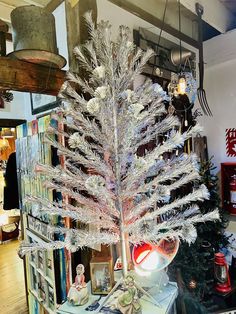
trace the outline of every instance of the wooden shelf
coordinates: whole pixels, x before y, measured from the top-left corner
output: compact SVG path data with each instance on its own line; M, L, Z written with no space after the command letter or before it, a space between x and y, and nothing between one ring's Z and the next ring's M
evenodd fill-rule
M52 287L54 285L52 279L43 272L40 268L36 267L35 263L31 261L29 262L32 267L36 269L35 270L49 283Z
M12 59L8 57L0 57L0 89L7 90L11 90L23 92L28 92L44 94L53 95L57 95L65 79L66 72L62 70L53 68L31 63L24 61Z
M43 301L34 290L29 290L29 291L37 300L45 309L49 314L55 314L55 312L51 310L51 309L47 307Z

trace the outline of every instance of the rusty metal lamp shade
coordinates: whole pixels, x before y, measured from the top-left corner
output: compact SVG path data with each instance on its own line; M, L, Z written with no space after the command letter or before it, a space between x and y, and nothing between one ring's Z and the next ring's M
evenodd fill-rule
M172 64L176 66L180 66L180 65L185 63L188 58L191 58L192 54L192 52L184 49L181 50L177 48L172 48L170 56Z
M61 68L65 66L66 62L65 58L59 55L56 42L55 19L53 14L47 12L42 8L31 5L29 6L23 6L15 8L11 13L11 18L13 33L13 41L14 51L7 56L14 58L55 68Z

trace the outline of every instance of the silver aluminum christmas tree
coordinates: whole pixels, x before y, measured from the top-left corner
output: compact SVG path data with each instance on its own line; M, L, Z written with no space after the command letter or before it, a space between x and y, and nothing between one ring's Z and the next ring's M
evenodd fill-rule
M161 86L148 80L142 85L133 90L133 82L142 71L146 63L154 54L150 48L145 52L135 47L129 37L129 28L120 26L117 42L112 41L109 22L102 22L95 28L90 12L86 16L90 35L90 41L74 49L80 65L88 75L88 81L70 72L60 94L64 103L59 113L53 113L53 118L66 126L65 132L51 126L48 132L64 138L68 144L66 147L52 137L47 135L47 141L58 150L58 154L64 157L64 165L55 167L44 165L38 165L37 170L45 174L45 185L76 201L72 203L52 201L31 195L27 200L38 206L38 211L70 218L95 227L96 228L83 230L64 228L51 225L51 231L65 234L65 240L39 244L22 244L20 253L24 254L33 250L66 248L73 251L86 246L90 247L99 244L109 245L120 242L121 246L124 278L127 274L127 249L130 243L135 245L143 241L157 243L162 239L182 239L191 242L196 238L195 224L199 222L218 219L218 211L203 215L199 213L194 202L208 198L208 191L204 185L198 185L199 174L196 156L184 154L165 161L162 154L181 148L185 141L201 131L199 124L182 134L179 128L179 119L173 115L167 115L163 101L169 99ZM167 134L166 140L157 144L152 150L146 152L142 158L137 155L138 148L158 138L162 133ZM173 199L173 191L191 182L195 182L192 192ZM84 94L78 94L74 87L77 84ZM88 101L84 98L86 94L90 96Z

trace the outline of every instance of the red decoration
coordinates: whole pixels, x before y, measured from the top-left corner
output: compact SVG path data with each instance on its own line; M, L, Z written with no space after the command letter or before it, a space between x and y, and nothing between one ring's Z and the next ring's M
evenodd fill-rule
M231 129L226 129L226 148L227 156L232 157L236 157L236 129L234 128L229 128Z
M177 253L179 245L179 239L172 239L174 240L161 239L158 244L144 243L134 246L132 254L132 258L135 268L135 270L141 273L145 272L158 271L163 269L169 265Z
M114 270L122 270L123 266L122 261L120 256L119 259L118 257L114 266Z
M236 215L236 183L234 177L235 179L236 171L236 163L230 162L226 162L228 163L221 163L221 190L222 194L221 196L223 207L226 211L227 211L232 215Z
M225 257L223 253L216 253L215 256L214 266L215 282L215 288L218 292L223 293L227 293L231 291L231 286L229 274L228 270L228 266L226 262Z

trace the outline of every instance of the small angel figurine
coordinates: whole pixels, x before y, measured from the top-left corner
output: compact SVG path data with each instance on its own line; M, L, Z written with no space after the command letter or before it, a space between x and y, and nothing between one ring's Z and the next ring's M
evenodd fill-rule
M84 270L84 266L83 264L79 264L76 268L76 272L77 274L75 278L75 281L70 288L67 298L68 302L72 304L73 305L84 305L88 300L89 296L86 282L85 281Z
M139 301L137 290L134 283L134 279L132 276L128 275L125 279L124 284L124 290L120 290L120 289L116 290L111 297L111 301L107 304L110 309L115 310L113 309L118 309L123 314L135 314L133 313L140 314L141 312L141 305Z

